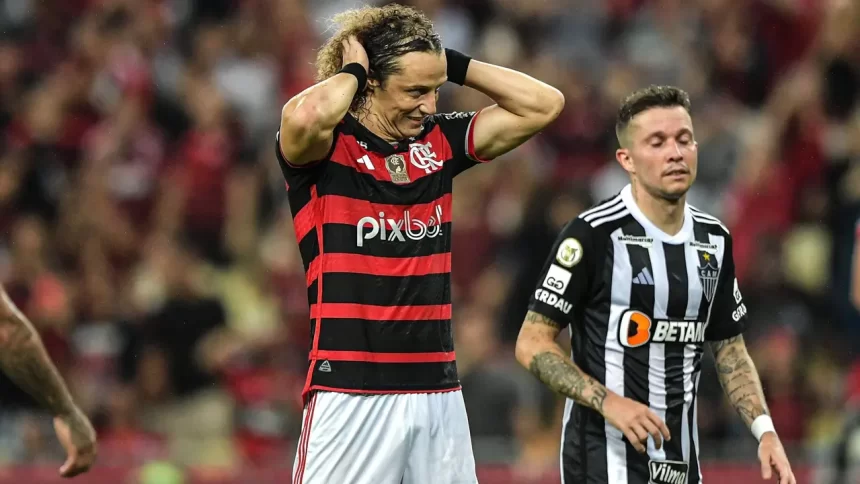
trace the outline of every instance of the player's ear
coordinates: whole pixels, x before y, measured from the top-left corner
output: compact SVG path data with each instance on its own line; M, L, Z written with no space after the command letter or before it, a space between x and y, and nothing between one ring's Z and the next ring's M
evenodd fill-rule
M629 173L634 173L635 171L630 153L628 149L624 148L620 148L616 150L616 159L625 171Z

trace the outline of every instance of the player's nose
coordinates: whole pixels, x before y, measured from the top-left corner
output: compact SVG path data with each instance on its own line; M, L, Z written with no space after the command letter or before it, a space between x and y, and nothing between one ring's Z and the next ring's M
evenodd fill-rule
M436 114L437 110L437 103L436 96L431 93L431 95L426 97L419 106L419 110L423 116L427 116Z
M676 141L671 141L671 145L669 149L669 161L678 162L684 160L684 156L682 151L679 145Z

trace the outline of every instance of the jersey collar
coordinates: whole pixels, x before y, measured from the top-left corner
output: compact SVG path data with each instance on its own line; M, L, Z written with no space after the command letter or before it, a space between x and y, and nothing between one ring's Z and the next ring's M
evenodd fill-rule
M621 197L631 214L643 227L649 235L665 243L676 245L683 244L691 238L693 231L693 220L689 209L689 205L685 202L684 211L684 222L680 231L676 235L671 235L660 229L648 219L638 206L633 197L632 192L632 186L629 184L621 190Z
M370 150L387 156L399 152L408 151L411 143L421 139L428 133L429 129L428 121L425 121L421 134L417 137L405 139L395 143L391 143L378 136L363 125L353 116L348 112L344 118L344 123L350 132L357 140L365 142Z

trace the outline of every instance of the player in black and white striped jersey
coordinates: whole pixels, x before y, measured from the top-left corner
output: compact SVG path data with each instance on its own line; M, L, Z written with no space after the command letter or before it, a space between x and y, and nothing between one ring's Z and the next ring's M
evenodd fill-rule
M619 162L630 174L631 182L618 195L581 214L562 230L545 264L517 343L517 359L548 386L568 397L564 415L561 463L563 484L701 484L696 397L705 342L713 349L720 380L732 404L758 440L763 477L770 478L775 471L780 484L795 484L794 476L768 413L761 383L741 336L747 323L746 308L735 275L730 232L719 220L687 204L686 194L696 177L697 153L687 94L677 88L653 86L628 96L621 108L616 129L621 147L616 154ZM572 356L566 355L554 341L563 327L570 327Z

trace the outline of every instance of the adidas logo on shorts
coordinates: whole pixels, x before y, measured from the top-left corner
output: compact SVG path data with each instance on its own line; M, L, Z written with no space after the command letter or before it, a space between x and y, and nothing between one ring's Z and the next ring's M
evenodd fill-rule
M320 365L318 369L319 371L326 372L331 372L332 370L330 364L328 360L324 360Z

